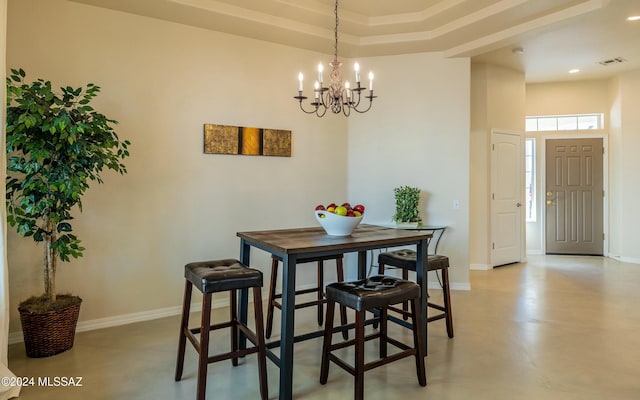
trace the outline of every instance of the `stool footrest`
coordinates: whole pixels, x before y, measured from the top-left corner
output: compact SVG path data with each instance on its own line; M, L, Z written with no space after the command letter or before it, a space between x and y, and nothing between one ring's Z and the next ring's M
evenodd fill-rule
M321 304L326 304L328 300L324 299L321 299L323 300L318 300L310 301L302 303L295 304L294 309L304 308L306 307L313 306ZM283 308L282 307L281 303L274 301L273 306L281 310Z
M351 340L344 341L339 343L334 344L333 343L329 349L331 351L336 350L354 345L356 341L355 339L351 339ZM373 333L364 337L363 341L369 341L380 337L382 335L379 333Z
M214 324L209 327L210 331L222 329L231 327L233 323L230 321L229 321L222 323ZM189 331L193 334L198 334L200 333L202 328L200 327L196 327L194 328L190 328Z
M258 352L258 347L249 347L251 348L242 349L225 353L219 354L212 356L208 356L207 362L210 363L246 356L246 355Z
M364 364L363 368L363 372L365 372L398 360L409 357L412 357L416 355L416 350L402 343L390 338L387 338L387 343L395 346L403 350L403 351L390 355L388 355L384 358L369 362ZM354 339L331 346L328 356L329 359L353 376L356 374L355 368L338 357L331 352L354 344ZM380 336L380 334L366 336L364 340L366 341Z
M401 352L386 356L385 358L381 359L368 363L364 364L364 370L365 372L383 365L408 357L415 356L416 352L415 349L408 349L410 350L405 350Z
M295 291L295 295L299 295L303 294L314 293L319 291L322 289L316 288L307 288L309 289L305 289L297 290ZM281 294L276 294L274 295L274 299L280 299L282 298L282 294L280 293Z

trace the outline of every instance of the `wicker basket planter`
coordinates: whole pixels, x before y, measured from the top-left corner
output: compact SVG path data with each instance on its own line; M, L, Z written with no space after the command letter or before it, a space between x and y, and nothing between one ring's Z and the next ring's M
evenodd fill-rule
M19 309L27 357L38 358L53 356L68 350L73 347L77 322L78 320L81 302L82 301L79 297L69 296L74 298L78 301L58 310L51 310L44 312L37 312L29 311L27 307L21 304Z

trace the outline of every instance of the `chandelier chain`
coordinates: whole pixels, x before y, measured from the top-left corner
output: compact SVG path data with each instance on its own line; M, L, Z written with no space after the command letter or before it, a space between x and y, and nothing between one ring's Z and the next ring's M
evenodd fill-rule
M334 14L335 12L335 24L334 35L335 39L334 54L334 61L338 61L338 27L339 23L338 10L338 0L336 0L335 5Z

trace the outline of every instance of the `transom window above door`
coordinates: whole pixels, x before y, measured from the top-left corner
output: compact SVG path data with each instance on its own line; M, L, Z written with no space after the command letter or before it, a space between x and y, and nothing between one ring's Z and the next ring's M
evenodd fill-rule
M527 132L546 131L571 131L594 130L603 129L603 123L604 115L601 113L595 113L593 114L559 115L543 116L532 116L526 117L526 123L525 128Z

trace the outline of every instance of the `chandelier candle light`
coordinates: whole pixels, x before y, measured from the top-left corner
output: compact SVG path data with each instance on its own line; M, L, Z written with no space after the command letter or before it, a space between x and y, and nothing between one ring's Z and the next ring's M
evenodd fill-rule
M354 63L355 78L355 87L351 88L349 81L343 83L340 68L342 64L338 59L338 0L335 1L335 26L334 33L335 37L334 60L331 62L330 81L328 88L323 86L323 64L318 64L318 78L314 85L314 101L309 104L313 107L310 111L305 110L302 102L308 98L303 95L303 74L300 72L298 76L299 83L298 88L298 96L293 97L299 101L301 110L307 114L311 114L315 113L318 117L323 117L329 108L335 115L341 112L348 117L353 109L360 114L366 112L371 108L373 99L378 96L374 96L373 85L374 74L370 71L368 75L369 81L368 95L366 95L367 88L361 86L360 77L360 70L358 62ZM360 107L362 98L369 99L368 108Z

